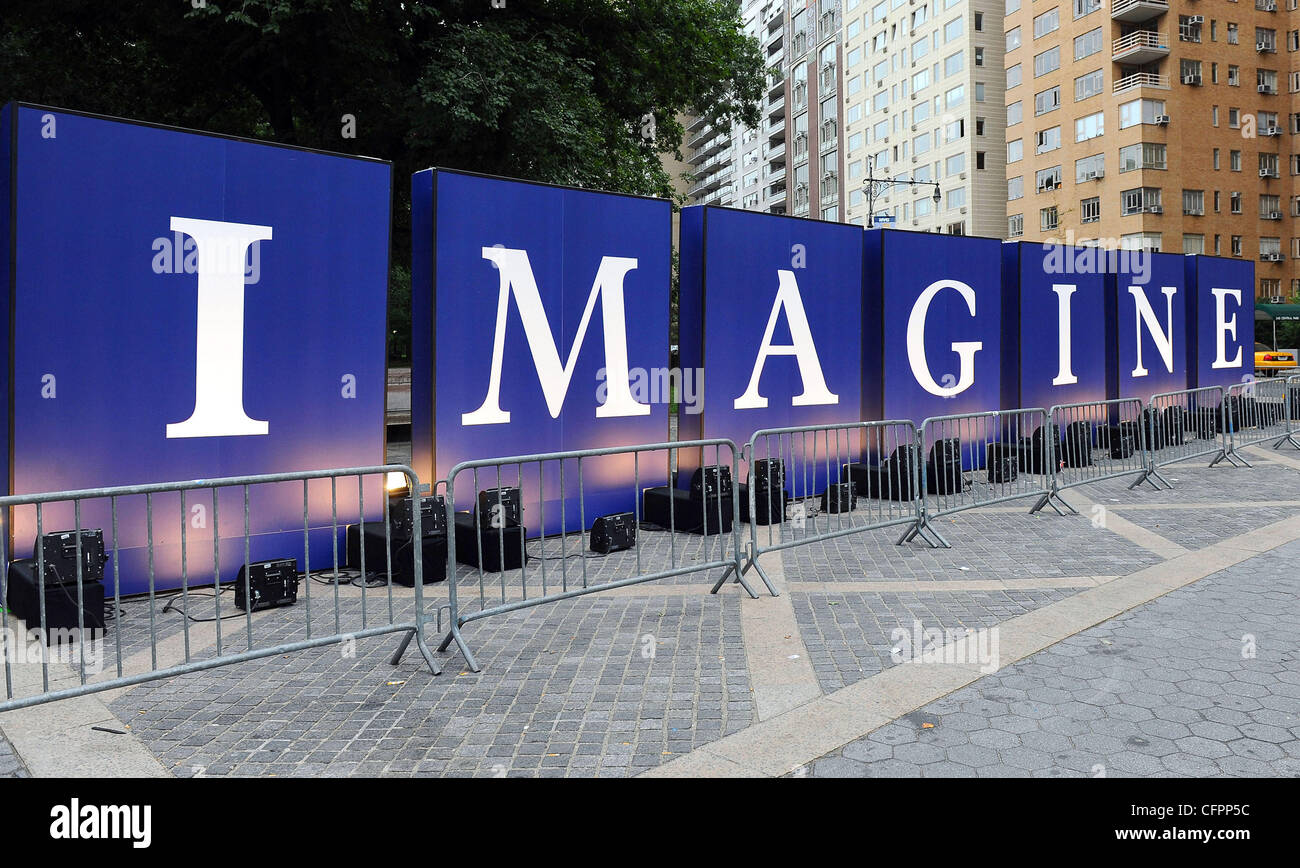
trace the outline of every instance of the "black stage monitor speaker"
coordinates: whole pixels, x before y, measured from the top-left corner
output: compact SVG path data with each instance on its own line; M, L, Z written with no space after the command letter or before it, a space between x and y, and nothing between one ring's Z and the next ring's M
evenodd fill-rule
M460 563L478 567L481 553L483 570L491 572L518 569L522 566L524 555L523 546L526 529L518 525L494 528L482 523L476 535L475 516L467 512L457 512L455 518L456 561Z
M445 500L440 494L420 497L421 534L427 536L446 532L446 523ZM409 495L394 497L390 500L390 523L393 536L410 538L413 531L412 503ZM368 527L373 522L366 522ZM379 525L382 532L382 521Z
M991 484L1000 484L1012 482L1018 478L1018 447L1000 442L987 443L986 450L986 461L987 481Z
M926 472L927 488L930 493L943 495L960 493L963 489L962 464L960 441L956 438L943 438L932 444L927 463Z
M50 582L47 572L45 590L45 641L62 638L50 635L49 630L74 630L78 628L78 611L85 630L103 630L105 623L104 587L101 581L83 581L81 589L81 608L78 607L78 590L75 580L68 584ZM8 573L7 603L12 615L24 621L29 630L36 630L42 627L40 612L40 590L35 559L21 559L11 562Z
M851 482L843 482L829 485L821 496L820 502L822 511L832 515L852 511L855 507L853 486Z
M390 553L385 553L385 535L382 523L366 522L364 536L366 573L386 577L391 557L392 582L409 588L414 585L414 561L413 540L408 536L399 537L394 533L389 536ZM447 536L445 532L422 534L422 559L423 585L445 580L447 573ZM346 551L347 567L361 569L361 554L362 536L359 525L347 525Z
M636 518L633 512L624 512L599 517L594 521L590 534L589 544L591 551L603 554L630 549L636 544Z
M690 483L690 492L692 497L705 499L728 498L732 495L732 480L730 468L722 465L714 465L698 468L693 472Z
M1063 461L1067 467L1083 467L1092 465L1092 433L1091 422L1084 420L1078 420L1068 424L1064 430L1063 455Z
M646 489L644 493L643 514L645 520L665 529L673 528L677 531L705 535L731 532L733 524L733 505L730 498L719 498L703 499L692 496L690 492L665 486Z
M44 534L39 541L44 560L45 583L77 583L77 532L71 530ZM108 558L105 552L103 533L100 529L81 529L80 534L82 565L82 580L86 582L103 580L104 566Z
M255 611L296 604L299 583L297 559L278 559L251 563L247 567L241 566L235 584L235 606L242 611Z
M515 528L521 526L523 509L520 488L498 488L481 491L478 495L478 511L480 518L480 525L485 529Z

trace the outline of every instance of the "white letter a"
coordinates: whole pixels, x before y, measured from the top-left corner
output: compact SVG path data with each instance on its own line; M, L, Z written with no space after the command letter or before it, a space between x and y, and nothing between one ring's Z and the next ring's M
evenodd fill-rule
M759 383L767 358L776 355L792 355L796 358L804 390L792 399L792 406L804 406L837 404L840 398L828 390L813 340L794 272L789 270L779 270L779 287L746 392L732 403L735 409L759 409L768 407L768 400L758 393ZM778 316L784 308L792 339L791 345L773 346L771 342Z

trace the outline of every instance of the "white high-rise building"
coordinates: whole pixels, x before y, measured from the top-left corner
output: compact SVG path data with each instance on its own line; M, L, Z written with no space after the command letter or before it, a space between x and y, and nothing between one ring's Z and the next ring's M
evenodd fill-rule
M785 48L788 0L745 0L742 12L744 31L759 41L768 67L768 75L761 105L761 121L756 129L737 124L730 132L719 132L708 126L703 117L688 119L683 153L694 180L687 186L691 204L714 204L777 213L786 213L785 154L787 91L784 79Z
M887 225L909 230L1006 237L1006 127L1003 16L1002 0L844 0L842 100L848 221L866 226L872 216L886 215ZM869 176L878 179L923 182L915 185L876 183L874 204L864 184ZM941 198L933 200L937 184Z

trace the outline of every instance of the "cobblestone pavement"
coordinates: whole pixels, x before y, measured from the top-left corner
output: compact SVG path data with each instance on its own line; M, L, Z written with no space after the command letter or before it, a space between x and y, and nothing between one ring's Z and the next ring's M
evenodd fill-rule
M651 769L747 729L793 706L760 702L770 672L788 662L781 688L794 685L802 703L891 670L895 628L986 629L1135 572L1300 513L1300 474L1293 463L1252 454L1255 469L1208 468L1194 462L1165 469L1173 491L1127 490L1125 479L1065 492L1083 516L1027 515L1028 501L942 517L935 523L954 548L894 544L904 529L898 526L790 549L765 561L784 594L751 601L732 585L715 597L706 593L718 569L477 620L463 630L483 669L468 673L459 654L442 655L447 671L432 679L413 647L397 668L386 662L398 638L388 636L282 656L143 685L106 697L111 711L176 776L629 776ZM1300 544L1292 542L1075 635L927 705L795 771L795 775L1013 775L1300 774ZM537 594L545 577L547 589L614 580L644 569L717 560L721 538L679 537L645 531L636 550L598 559L575 557L581 540L529 541L529 570L481 576L485 604ZM334 588L312 584L310 601L255 617L257 645L304 639L310 612L314 635L333 630ZM123 605L124 657L147 661L148 610L137 601ZM156 626L173 664L184 647L180 615L158 613ZM358 587L339 588L339 629L359 630L362 610ZM455 579L467 614L478 609L480 574L462 565ZM214 655L212 625L191 625L192 656ZM367 592L367 624L390 616L383 588ZM0 734L0 778L27 773ZM222 628L226 654L246 647L241 618ZM410 619L413 593L401 588L392 595L393 617ZM447 600L448 585L426 586L431 609ZM1125 522L1098 521L1086 502L1103 505ZM213 613L212 599L190 601L196 617ZM1255 637L1255 658L1240 655L1247 634ZM395 459L404 460L410 445L394 444Z
M28 777L27 770L19 758L15 753L10 742L0 733L0 779L9 778Z
M793 593L793 605L801 634L822 691L826 693L856 682L898 662L890 654L899 644L892 637L898 628L912 635L914 622L924 627L955 631L993 626L1014 616L1070 595L1070 589L1011 591L976 591L964 593Z
M1300 542L1246 561L1076 635L927 706L796 771L795 776L832 777L959 776L1300 776L1300 607Z

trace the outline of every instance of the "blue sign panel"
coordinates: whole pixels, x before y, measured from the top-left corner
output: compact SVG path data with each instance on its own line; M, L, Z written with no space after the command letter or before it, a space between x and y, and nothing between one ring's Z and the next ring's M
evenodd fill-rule
M1248 380L1254 374L1254 302L1255 270L1253 262L1212 256L1195 255L1185 257L1188 298L1188 328L1187 337L1189 389L1218 385L1228 386Z
M413 176L413 262L412 425L415 468L422 478L445 478L456 463L470 459L661 442L667 439L669 395L661 387L669 359L668 328L671 263L671 205L663 200L565 188L431 169ZM566 525L569 530L604 513L633 509L636 496L633 460L623 457L584 461L584 503L578 504L576 468L561 499L559 478L525 477L525 523L531 533L560 528L560 501L567 503ZM655 477L644 461L639 469L643 487L666 479L666 460ZM462 479L456 489L458 507L469 508L476 492ZM479 489L499 487L497 479L480 475ZM500 486L519 484L503 475Z
M11 105L4 118L12 137L7 155L13 174L12 275L8 354L12 437L9 491L25 493L383 463L384 449L386 307L391 179L390 164L23 105ZM243 492L232 489L218 501L193 495L183 511L179 496L154 498L155 586L176 586L184 570L192 580L232 579L243 559ZM304 490L300 483L249 489L252 557L306 557L322 567L330 560L334 521L328 483L311 487L306 498L308 537L316 550L304 553ZM126 594L147 589L146 519L142 497L119 502L119 572ZM34 510L18 509L12 527L15 555L29 554L36 531ZM111 531L110 504L101 501L84 504L81 525ZM355 519L359 493L354 482L337 486L338 522ZM70 506L45 509L43 531L70 529L75 517ZM365 500L376 508L382 500L378 479ZM189 558L181 564L182 531Z
M997 240L890 230L866 231L864 301L869 327L864 336L864 419L911 419L920 424L926 417L997 409L1000 398L1001 246Z
M1002 408L1040 407L1049 409L1052 405L1106 400L1108 346L1106 322L1107 290L1111 282L1107 272L1107 252L1098 248L1024 242L1003 244Z
M1113 397L1149 399L1153 394L1188 389L1187 321L1188 301L1184 260L1182 255L1124 250L1116 252L1114 272L1116 277L1114 326L1118 350L1112 358L1115 365Z
M681 331L682 382L704 384L698 401L682 400L678 426L683 437L729 438L742 445L757 429L849 422L861 420L861 373L857 364L862 352L863 318L862 295L863 231L855 226L707 206L684 209L681 226Z

